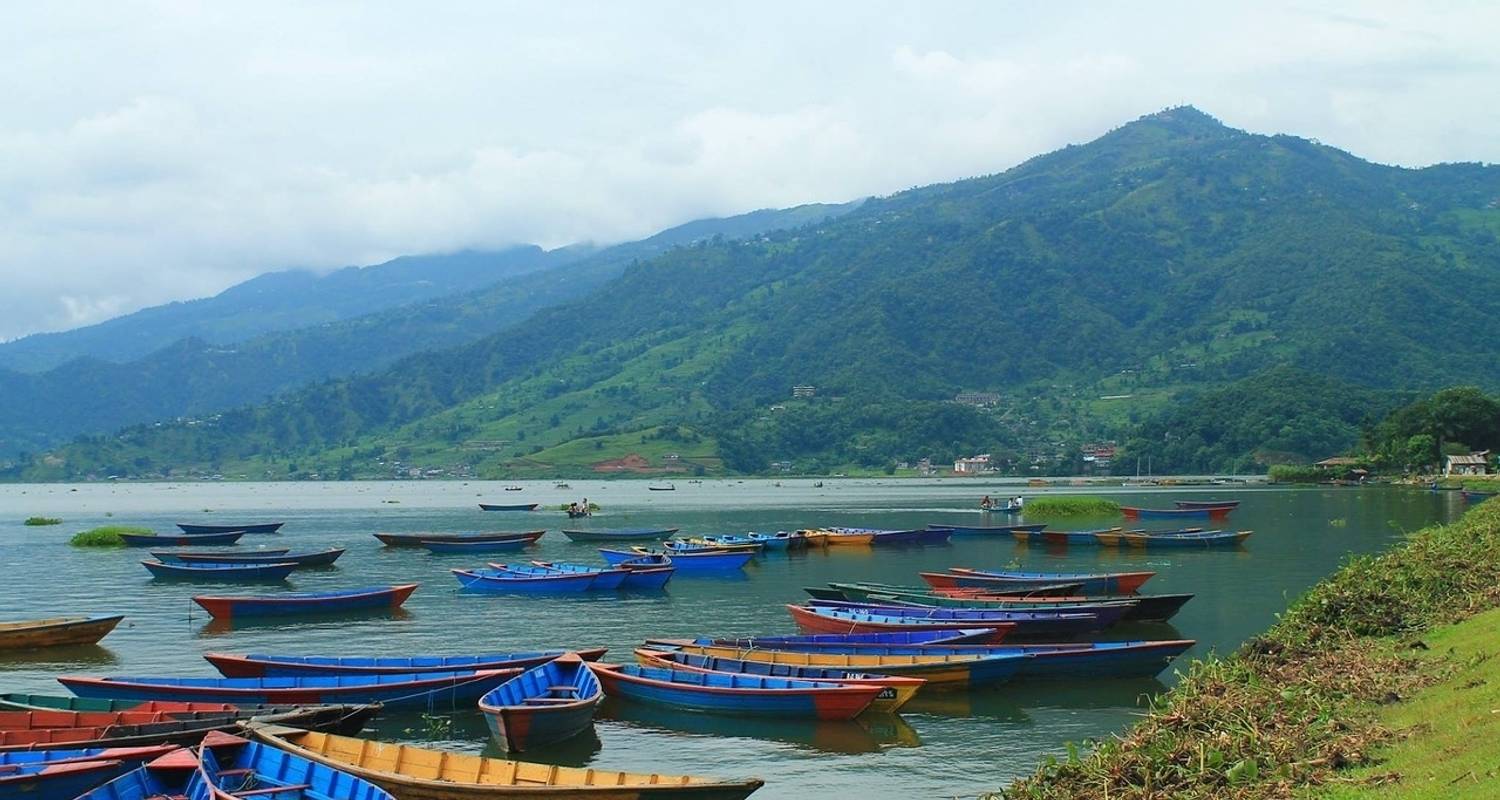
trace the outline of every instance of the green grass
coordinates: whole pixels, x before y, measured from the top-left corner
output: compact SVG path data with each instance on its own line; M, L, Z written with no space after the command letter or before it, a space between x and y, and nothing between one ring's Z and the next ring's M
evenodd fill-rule
M1119 504L1111 500L1088 496L1048 496L1026 501L1023 512L1028 518L1045 519L1076 517L1091 517L1115 515L1119 513Z
M1381 723L1402 735L1396 743L1376 751L1377 764L1345 775L1349 782L1308 796L1338 800L1401 798L1405 800L1451 800L1500 796L1500 664L1500 610L1491 610L1464 622L1436 630L1422 639L1435 669L1451 668L1452 673L1439 683L1418 692L1408 700L1387 706L1378 716Z
M125 546L120 534L139 534L148 535L154 533L149 529L130 526L103 526L75 534L70 540L69 544L76 547L93 547L100 548Z
M23 524L27 526L49 526L62 524L62 520L59 518L37 516L33 516L26 519Z

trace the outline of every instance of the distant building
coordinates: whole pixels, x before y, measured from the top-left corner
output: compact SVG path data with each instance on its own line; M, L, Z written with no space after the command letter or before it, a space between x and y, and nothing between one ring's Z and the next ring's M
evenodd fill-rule
M931 475L934 471L930 457L924 457L917 462L916 467L920 474L924 476Z
M1362 462L1358 459L1350 457L1332 457L1317 462L1313 465L1318 468L1327 470L1349 468L1359 466Z
M1450 455L1445 458L1444 471L1444 476L1469 476L1490 474L1490 467L1488 457L1490 451L1482 451L1464 455Z
M1001 398L998 393L988 392L960 392L954 396L954 402L960 404L981 407L994 406L999 404Z
M810 398L815 396L816 392L816 387L812 385L797 385L792 387L792 398Z
M663 462L668 465L677 465L680 461L680 454L676 453L668 453L663 456Z
M954 463L953 470L955 474L966 475L972 475L991 470L991 454L981 454L973 457L957 459Z

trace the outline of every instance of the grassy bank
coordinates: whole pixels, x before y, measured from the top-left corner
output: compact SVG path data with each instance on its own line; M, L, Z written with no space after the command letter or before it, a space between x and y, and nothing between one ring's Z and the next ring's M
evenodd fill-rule
M1265 635L1252 639L1230 658L1194 662L1176 688L1154 701L1150 713L1129 732L1097 746L1091 756L1046 765L1000 792L1002 797L1044 800L1067 798L1225 798L1316 797L1339 786L1339 792L1390 786L1399 795L1409 780L1380 762L1386 746L1399 739L1396 710L1425 686L1444 680L1462 664L1425 641L1435 630L1500 606L1500 503L1488 502L1474 508L1456 524L1422 529L1385 554L1356 558L1300 598ZM1488 768L1474 772L1472 782L1493 794L1500 784ZM1480 744L1455 738L1456 760ZM1472 714L1488 714L1492 705L1466 707ZM1395 759L1406 742L1389 751Z

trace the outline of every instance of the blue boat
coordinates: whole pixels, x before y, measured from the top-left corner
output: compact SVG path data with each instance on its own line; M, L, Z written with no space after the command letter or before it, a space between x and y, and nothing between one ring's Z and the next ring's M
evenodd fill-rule
M705 539L701 541L669 540L662 542L662 546L665 551L673 555L678 555L694 553L712 553L734 551L758 552L761 548L760 544L747 541L740 544L735 544L712 542Z
M291 550L283 548L257 548L253 550L237 552L232 550L214 551L191 551L173 550L151 551L150 555L157 560L170 563L195 559L205 561L223 561L230 564L233 559L264 558L287 555Z
M564 650L549 650L467 655L380 657L356 656L306 656L253 654L205 653L204 657L225 677L282 677L304 675L345 675L529 669L571 652ZM596 661L604 655L606 648L589 648L572 651L585 660Z
M1022 530L1014 531L1012 535L1019 542L1030 544L1095 546L1098 544L1094 534L1120 531L1119 527L1076 531L1030 530Z
M643 666L682 670L754 675L851 684L869 684L879 686L883 689L871 706L872 710L894 712L911 699L926 681L922 679L881 675L836 668L745 660L691 653L676 649L658 649L644 648L635 650L637 661Z
M140 563L157 579L224 582L266 581L271 582L283 581L297 568L297 564L289 562L261 564L179 563L167 563L147 560Z
M668 639L648 639L647 644L654 646L676 646L689 643L704 646L725 646L747 648L783 649L796 645L849 645L896 646L951 645L984 641L992 635L993 629L980 627L971 629L938 631L916 631L876 633L820 634L735 638L720 638L702 637L688 640Z
M385 708L438 709L469 707L493 687L519 673L514 669L359 675L323 675L262 678L201 678L121 676L110 677L60 676L56 679L79 697L139 701L164 700L251 705L330 705L383 703Z
M394 800L393 796L374 784L342 771L274 747L220 732L207 734L199 750L178 749L85 794L75 800L228 800L232 798L263 798L274 800Z
M1039 678L1134 678L1155 676L1173 660L1195 644L1194 640L1138 640L1090 643L1043 643L1010 645L936 644L909 646L887 646L858 643L786 643L770 649L759 642L757 649L841 655L987 657L1027 656L1017 661L1016 677ZM729 647L733 645L691 645L691 647Z
M813 600L809 606L787 605L788 609L801 627L812 630L807 624L809 614L827 619L878 626L917 623L931 623L952 626L957 623L970 627L992 626L998 628L1014 625L1012 636L1050 636L1073 637L1100 631L1118 622L1131 609L1128 604L1096 606L1085 612L986 610L916 606L886 606Z
M634 701L702 712L741 716L759 716L832 720L849 720L869 707L882 690L880 686L843 684L782 678L621 665L600 664L593 667L606 694Z
M764 542L759 539L752 538L748 535L728 534L705 534L690 538L688 544L717 548L752 549L758 551L764 549ZM676 549L677 541L668 541L663 544L667 549Z
M925 529L913 529L909 530L877 530L871 544L876 546L891 545L924 544L931 540L932 534Z
M1039 531L1045 529L1047 523L1036 523L1032 524L993 526L968 526L937 524L928 524L928 530L947 530L954 536L981 536L990 535L1009 536L1018 531Z
M465 591L520 594L541 594L574 593L587 591L595 579L593 574L568 574L562 573L526 574L493 567L468 570L456 569L451 570Z
M1217 530L1198 533L1178 534L1162 534L1126 532L1096 534L1100 545L1114 547L1128 547L1137 549L1235 547L1240 545L1251 535L1252 531L1222 531Z
M190 534L120 534L121 541L128 547L167 547L233 545L246 534L243 530L226 533Z
M678 532L679 528L654 529L646 528L644 529L611 529L589 530L565 529L561 531L565 536L576 542L619 541L657 541L668 538Z
M286 523L280 522L271 523L258 523L219 525L184 523L177 523L177 527L185 534L197 534L230 533L239 532L249 534L274 534Z
M137 747L107 747L31 750L0 751L0 800L42 800L46 798L72 798L176 749L175 744Z
M498 686L479 700L478 705L496 742L505 750L519 752L567 740L590 728L596 708L604 697L599 681L586 662L576 654L568 654L532 668Z
M643 556L661 556L670 559L670 563L681 572L718 572L740 570L754 557L754 552L738 551L714 551L665 554L637 547L624 551L601 548L600 553L609 564L617 564Z
M206 595L191 598L218 620L231 620L249 617L260 617L340 613L399 608L420 584L411 584L369 587L321 592L293 592L274 595L237 595L222 596Z
M330 548L325 550L294 553L284 550L267 551L259 550L249 553L233 553L152 551L152 556L160 561L168 563L215 564L257 564L294 563L298 568L331 565L346 552L342 548Z
M1465 501L1471 504L1475 504L1480 503L1492 497L1496 496L1497 492L1486 492L1463 489L1462 494Z
M663 589L670 580L676 569L670 557L663 555L647 555L634 558L627 558L612 565L627 571L627 575L621 585L621 590L632 591L658 591Z
M533 544L535 540L524 537L513 537L509 538L480 538L470 541L463 541L432 539L423 539L419 541L420 545L435 554L478 554L521 550Z
M776 550L787 550L807 545L804 537L795 532L783 531L772 533L751 532L746 534L747 539L761 544L766 551Z
M500 568L524 574L588 574L594 576L594 581L587 587L591 591L609 591L623 588L624 582L629 575L629 571L617 566L602 568L588 565L558 562L534 561L527 565L509 564L505 565L491 564L492 568Z

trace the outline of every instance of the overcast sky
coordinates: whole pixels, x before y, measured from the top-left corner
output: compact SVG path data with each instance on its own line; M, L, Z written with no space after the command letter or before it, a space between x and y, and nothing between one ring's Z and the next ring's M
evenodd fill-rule
M1201 3L690 2L273 3L40 3L8 5L0 32L0 339L91 323L148 305L210 294L269 269L373 263L395 255L530 242L546 245L633 238L688 219L815 201L836 201L994 171L1168 106L1190 103L1238 128L1309 136L1380 162L1417 166L1440 161L1500 161L1500 3L1254 3L1226 11Z

